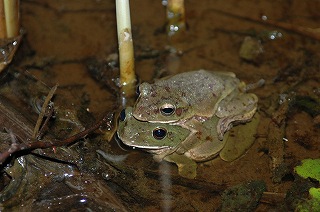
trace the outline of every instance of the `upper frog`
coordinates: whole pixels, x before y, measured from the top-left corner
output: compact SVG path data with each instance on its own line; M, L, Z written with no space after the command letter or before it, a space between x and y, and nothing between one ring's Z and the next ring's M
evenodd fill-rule
M140 94L133 110L133 116L139 120L153 122L175 122L182 119L187 119L196 115L200 116L211 117L217 109L216 104L236 89L237 89L240 82L232 72L211 72L203 70L186 72L158 80L153 84L144 82L139 87L139 92Z
M234 122L246 122L251 120L256 110L258 98L254 94L246 93L246 85L237 78L234 73L228 72L218 72L202 70L186 72L158 80L154 84L142 83L139 87L140 94L133 110L133 115L137 120L159 123L172 123L183 126L186 120L193 118L200 120L205 120L214 116L220 117L217 129L219 139L222 140L224 133L231 128Z

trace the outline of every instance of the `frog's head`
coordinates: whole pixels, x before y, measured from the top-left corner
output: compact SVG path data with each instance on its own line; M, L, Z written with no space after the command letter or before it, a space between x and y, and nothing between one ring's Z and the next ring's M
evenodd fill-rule
M117 130L117 134L123 143L129 146L134 147L140 148L150 152L157 153L157 151L162 152L173 148L186 139L189 135L190 131L186 129L179 126L167 124L156 123L152 123L136 120L132 115L132 107L128 107L121 112L119 119L119 125Z
M158 123L168 123L175 122L188 117L191 112L191 109L183 94L184 93L176 92L175 88L171 88L163 86L152 85L148 83L142 83L139 87L139 96L133 110L133 116L138 120L151 122Z

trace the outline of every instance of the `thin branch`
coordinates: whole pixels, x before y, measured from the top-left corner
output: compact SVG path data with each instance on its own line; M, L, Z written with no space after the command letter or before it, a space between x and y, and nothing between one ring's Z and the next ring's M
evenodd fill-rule
M41 128L39 130L37 134L36 133L37 137L33 139L35 139L40 140L44 133L45 129L47 129L48 123L51 118L52 118L54 111L53 102L50 102L48 105L48 111L46 111L47 115L46 113L46 118L43 123Z
M37 120L36 125L33 132L32 138L36 138L37 135L39 131L41 124L43 120L43 116L44 117L48 106L58 86L59 85L55 85L49 92L42 106L41 111L39 115Z
M210 11L221 14L226 16L244 20L264 25L280 28L284 30L293 32L313 39L320 40L320 29L318 28L313 29L311 28L300 26L296 26L298 25L288 23L275 21L267 19L268 20L264 20L260 18L254 18L247 16L243 16L226 12L224 11L219 10L211 8L207 10Z
M5 151L0 154L0 165L7 160L8 157L15 153L23 150L26 151L26 150L31 151L37 149L43 149L47 148L54 147L66 146L86 136L99 128L109 124L113 118L113 115L114 114L110 113L105 116L99 121L95 124L89 128L81 132L63 140L56 140L40 141L36 141L25 144L26 143L17 143L16 140L16 136L13 135L12 139L12 143L10 147Z

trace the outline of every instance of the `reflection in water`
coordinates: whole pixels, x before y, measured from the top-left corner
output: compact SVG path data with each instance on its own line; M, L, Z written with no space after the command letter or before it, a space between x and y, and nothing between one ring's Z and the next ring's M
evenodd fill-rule
M107 160L108 161L114 162L119 163L117 162L122 162L126 159L128 155L115 155L109 154L101 150L96 150L96 152L103 156L103 158Z
M161 187L162 211L167 212L167 211L171 211L172 205L172 192L171 194L172 188L172 184L171 177L170 172L171 174L171 168L170 164L166 162L163 162L158 165L160 166L159 168L161 171L160 179Z

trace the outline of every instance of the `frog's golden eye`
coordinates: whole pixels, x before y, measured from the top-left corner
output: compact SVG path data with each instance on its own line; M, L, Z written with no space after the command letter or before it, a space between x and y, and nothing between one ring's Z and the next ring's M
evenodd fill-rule
M171 104L163 104L165 105L161 106L160 110L161 114L165 116L169 116L173 114L175 111L175 106Z
M166 129L162 128L159 127L159 128L154 129L153 132L153 137L158 140L161 140L166 137L167 133Z

